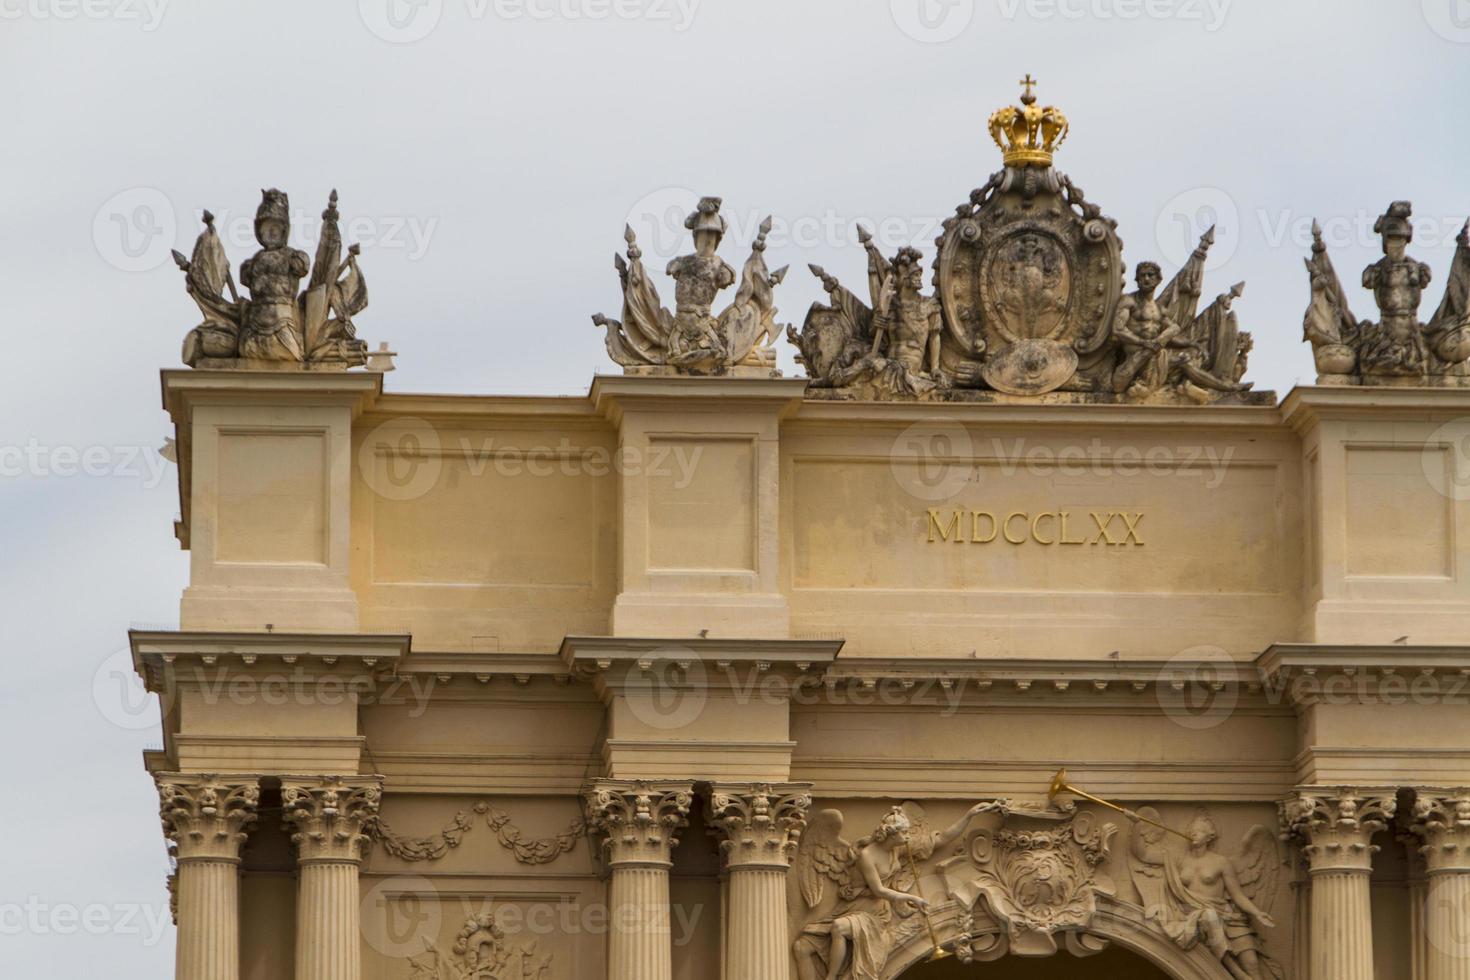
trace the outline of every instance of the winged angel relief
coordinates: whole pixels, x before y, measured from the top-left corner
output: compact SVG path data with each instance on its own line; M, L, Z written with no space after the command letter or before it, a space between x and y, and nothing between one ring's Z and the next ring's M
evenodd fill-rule
M998 803L978 803L950 827L937 833L929 827L922 808L912 802L890 810L871 834L851 844L842 837L844 819L841 811L829 809L818 812L804 833L793 871L793 887L800 895L791 905L801 917L792 930L799 933L794 945L799 980L878 980L898 938L900 921L908 919L929 905L918 893L917 864L958 839L976 816L998 809Z
M1148 914L1178 947L1188 950L1202 943L1237 980L1280 980L1283 974L1279 966L1264 954L1260 932L1276 927L1268 911L1276 895L1281 859L1275 835L1262 825L1253 826L1243 837L1237 857L1232 858L1218 852L1219 829L1207 811L1198 812L1185 830L1189 843L1181 849L1168 846L1165 831L1136 818L1159 822L1159 814L1148 806L1128 815L1136 820L1131 842L1131 874Z

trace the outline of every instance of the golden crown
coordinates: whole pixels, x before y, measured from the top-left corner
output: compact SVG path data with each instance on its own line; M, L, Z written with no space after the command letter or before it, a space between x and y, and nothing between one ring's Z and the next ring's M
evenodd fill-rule
M1009 106L998 110L990 116L989 127L992 138L1002 151L1005 165L1020 167L1051 167L1054 152L1064 141L1069 130L1069 124L1064 114L1054 106L1038 107L1033 89L1038 83L1028 74L1021 82L1024 88L1020 100L1021 106Z

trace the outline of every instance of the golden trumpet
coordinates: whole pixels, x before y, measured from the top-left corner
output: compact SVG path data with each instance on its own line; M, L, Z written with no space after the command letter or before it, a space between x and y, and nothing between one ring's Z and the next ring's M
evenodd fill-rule
M928 960L933 961L947 958L953 955L941 946L929 909L925 906L920 908L929 932L933 949ZM920 878L913 855L911 842L906 841L904 847L911 873L914 878L914 889L917 895L920 889L919 884ZM916 897L923 898L922 894Z
M1154 820L1142 816L1122 806L1091 794L1067 783L1067 770L1064 768L1059 770L1053 778L1048 793L1048 799L1054 801L1057 796L1065 792L1082 798L1122 814L1131 819L1151 825L1186 840L1190 840L1188 835Z

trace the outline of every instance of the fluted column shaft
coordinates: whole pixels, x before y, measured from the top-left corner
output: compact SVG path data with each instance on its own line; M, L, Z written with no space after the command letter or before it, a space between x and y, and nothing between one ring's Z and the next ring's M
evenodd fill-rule
M318 777L309 779L283 778L282 799L284 817L295 829L291 839L297 850L299 871L295 963L295 980L361 980L359 868L367 840L365 827L378 813L381 796L381 780L376 777Z
M686 824L692 797L692 785L603 780L595 783L587 792L588 824L603 837L604 850L611 874L609 886L610 924L607 980L672 980L672 961L669 874L673 849L678 843L678 833Z
M1288 832L1302 840L1310 878L1310 980L1374 980L1372 921L1370 894L1374 834L1385 829L1396 808L1393 793L1366 794L1355 790L1302 790L1287 804L1286 821Z
M1425 875L1422 915L1426 980L1470 980L1470 790L1437 791L1420 789L1415 803L1412 830L1423 842L1421 850Z
M162 825L177 863L176 896L177 906L176 977L180 980L239 980L239 909L238 876L241 849L247 839L247 829L256 819L259 792L256 778L240 777L224 780L215 776L173 773L156 775Z
M714 786L710 794L708 821L712 832L719 840L728 873L728 941L725 949L724 980L790 980L791 954L786 905L786 875L812 802L806 785L739 784Z
M296 949L296 976L305 980L346 980L361 975L358 880L359 868L356 862L317 861L300 865Z

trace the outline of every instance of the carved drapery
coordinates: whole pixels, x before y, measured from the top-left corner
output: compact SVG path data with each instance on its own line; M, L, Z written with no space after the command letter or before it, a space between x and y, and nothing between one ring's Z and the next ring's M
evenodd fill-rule
M212 775L160 774L157 778L162 826L179 865L171 892L171 902L176 901L177 942L176 976L190 980L236 980L239 974L239 919L238 864L249 826L255 822L260 790L254 778L223 779Z
M283 818L295 828L291 840L296 847L300 872L297 908L296 980L359 980L361 939L358 879L359 866L369 839L365 828L377 815L381 798L381 780L377 777L321 777L309 779L284 778L282 789Z
M669 880L668 871L679 833L686 825L692 798L692 785L601 780L587 791L588 824L603 837L604 851L612 872L609 887L610 923L608 980L672 980Z
M1287 833L1301 842L1311 880L1311 980L1373 980L1373 944L1369 882L1376 845L1371 842L1374 835L1386 829L1396 810L1395 793L1339 789L1323 790L1303 789L1283 805L1282 821Z

